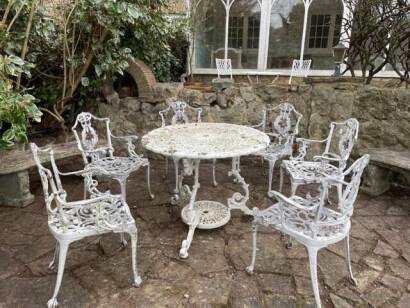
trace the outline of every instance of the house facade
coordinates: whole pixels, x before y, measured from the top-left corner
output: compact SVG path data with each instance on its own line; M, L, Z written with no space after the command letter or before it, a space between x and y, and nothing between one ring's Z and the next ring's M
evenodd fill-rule
M334 63L332 48L341 41L345 46L349 44L346 33L342 33L342 20L351 16L352 12L347 9L342 0L187 0L186 4L193 23L194 32L192 36L191 65L194 74L215 74L215 58L231 58L234 72L238 74L256 72L274 73L279 71L285 75L290 72L293 59L312 59L312 68L311 75L327 76L332 74L334 70ZM388 76L395 74L389 73L388 69L379 74Z

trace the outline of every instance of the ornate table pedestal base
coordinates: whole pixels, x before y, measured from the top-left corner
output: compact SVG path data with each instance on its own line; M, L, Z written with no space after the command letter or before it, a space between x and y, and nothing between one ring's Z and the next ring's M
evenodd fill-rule
M188 251L192 241L195 229L212 229L220 227L228 223L231 217L230 211L233 209L239 209L248 215L252 215L252 211L245 205L249 198L249 191L248 186L239 172L239 157L232 159L232 169L229 173L230 176L234 176L235 182L242 186L244 193L235 192L232 197L228 199L228 206L216 201L210 201L206 200L200 201L195 201L196 193L200 186L198 179L199 175L198 173L200 160L186 160L186 164L184 169L179 176L179 195L174 197L173 201L183 202L189 200L189 203L181 210L181 218L189 227L187 238L183 240L179 254L181 258L188 258ZM194 175L195 180L191 190L187 185L182 185L184 175Z
M196 228L209 229L220 227L228 222L230 218L230 210L239 209L247 215L252 215L252 211L246 205L249 198L248 186L240 174L239 163L239 157L249 155L265 149L271 143L268 135L254 128L239 125L222 123L189 123L161 127L150 132L142 138L142 145L148 150L171 158L175 161L182 161L183 167L178 175L177 184L174 195L171 199L171 204L177 204L184 207L181 214L183 220L189 227L188 236L181 242L180 257L187 258L190 245ZM227 201L227 206L215 201L196 201L197 192L200 186L198 172L200 160L232 159L232 169L229 174L243 191L234 193ZM183 185L183 176L194 176L193 186Z
M220 202L203 200L205 201L198 201L194 202L194 207L193 211L199 214L199 220L198 224L195 228L202 229L212 229L220 227L228 223L231 217L229 208ZM189 211L190 213L189 204L182 209L181 213L181 217L184 222L188 224L189 220Z

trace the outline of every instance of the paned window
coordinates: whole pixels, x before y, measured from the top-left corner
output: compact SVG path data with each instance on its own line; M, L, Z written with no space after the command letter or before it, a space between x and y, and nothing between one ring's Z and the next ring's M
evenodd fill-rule
M243 33L244 21L244 17L238 16L230 16L229 19L228 43L229 48L242 48L243 44Z
M311 18L310 32L309 41L309 48L328 48L329 34L330 25L331 19L331 15L312 15Z
M247 47L250 48L258 48L259 42L260 22L258 18L254 16L250 16L248 19L248 32Z

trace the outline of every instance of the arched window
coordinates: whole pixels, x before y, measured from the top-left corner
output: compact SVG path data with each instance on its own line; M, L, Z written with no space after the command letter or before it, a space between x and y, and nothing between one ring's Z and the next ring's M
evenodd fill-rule
M225 39L225 9L220 0L204 0L192 4L195 5L193 14L192 23L194 30L193 36L194 60L194 66L197 68L214 68L215 66L214 60L216 51L224 49Z
M257 68L258 60L260 25L261 17L261 8L258 0L236 0L233 4L230 10L229 15L228 46L230 49L236 49L236 53L232 50L230 57L232 58L233 68L255 69ZM234 58L240 56L240 61Z
M291 69L293 59L298 59L300 56L300 49L302 37L304 13L305 7L302 0L278 0L273 2L272 8L270 14L270 18L269 41L268 50L267 69Z

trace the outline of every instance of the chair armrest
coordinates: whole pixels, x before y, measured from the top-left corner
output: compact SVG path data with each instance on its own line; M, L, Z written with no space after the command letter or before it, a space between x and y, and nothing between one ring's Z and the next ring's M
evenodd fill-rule
M332 157L323 155L315 155L313 158L314 161L318 161L335 162L339 162L339 163L345 160L341 159L341 158Z
M269 197L275 198L279 203L282 213L283 211L283 204L286 204L286 206L296 208L300 210L307 211L316 211L321 203L316 203L315 206L306 206L302 205L291 199L286 197L280 193L276 191L273 190L268 192Z
M294 157L292 155L291 159L294 160L304 160L305 157L309 148L312 144L322 144L328 141L328 138L322 140L318 140L301 138L296 138L296 142L299 143L298 150L298 155Z
M104 173L104 169L102 169L94 167L95 168L88 168L70 172L64 172L58 171L59 175L66 176L71 176L73 175L86 177L87 175L91 175L98 172L99 174Z
M76 201L72 201L68 202L64 200L58 196L56 196L56 200L60 203L62 207L74 207L85 206L89 206L102 201L117 201L122 199L121 195L106 194L99 196L84 200Z
M261 123L254 125L249 125L249 127L263 131L263 129L264 121L261 122Z
M122 136L116 136L112 134L111 133L111 137L114 139L125 141L127 146L127 151L129 156L140 157L142 157L142 155L138 155L135 151L135 146L134 141L135 143L138 139L138 136L134 135Z

